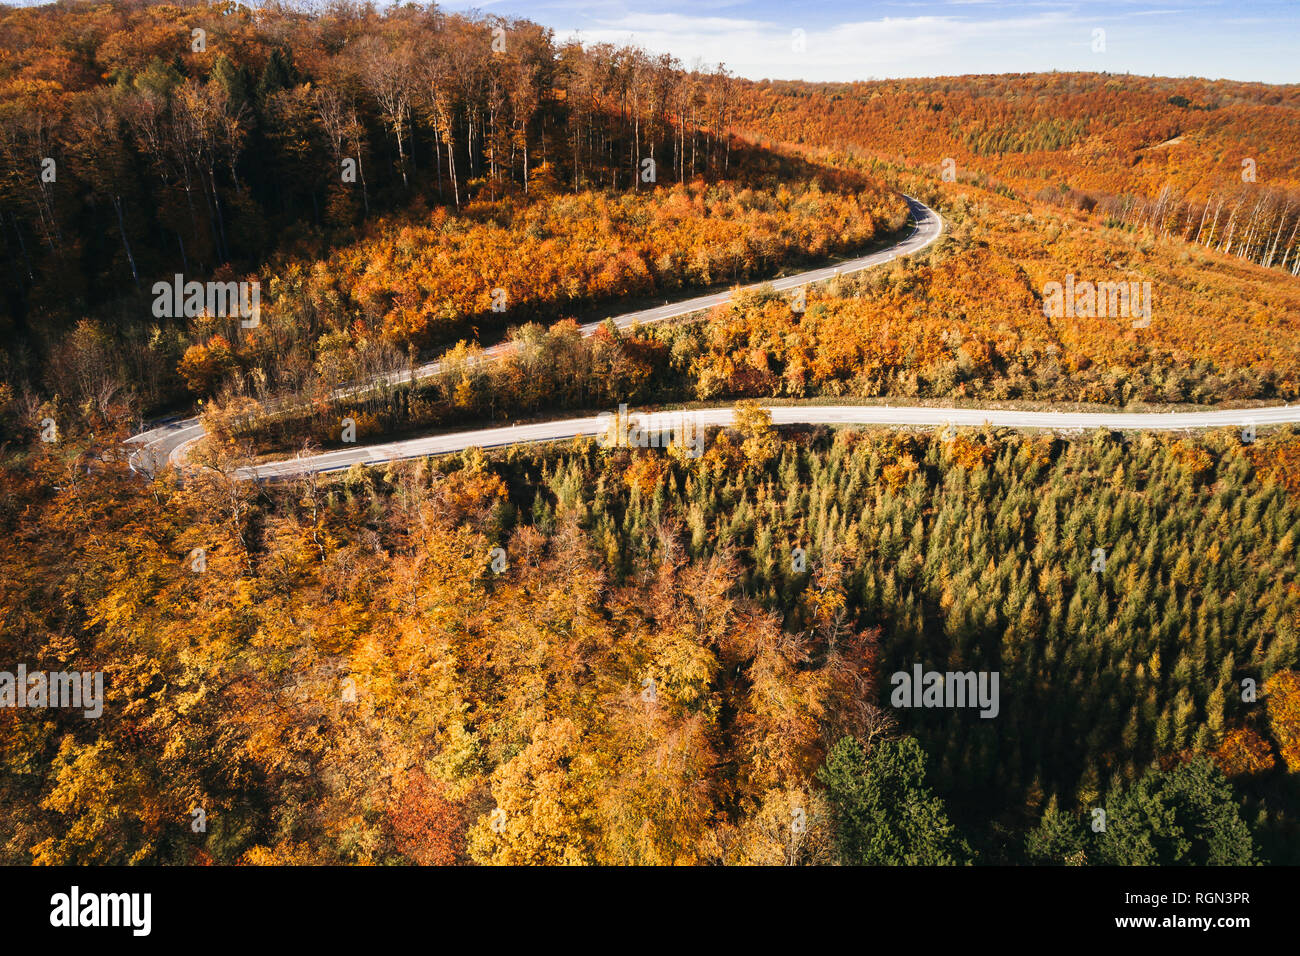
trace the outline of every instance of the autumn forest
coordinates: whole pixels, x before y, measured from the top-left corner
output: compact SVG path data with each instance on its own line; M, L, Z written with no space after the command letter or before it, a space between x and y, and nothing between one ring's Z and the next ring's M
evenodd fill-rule
M1010 414L1258 414L1300 403L1300 85L1067 72L834 83L753 80L636 47L563 41L539 23L420 4L68 1L0 11L0 864L1300 865L1300 416L1191 428L909 424L896 410L997 409ZM408 442L472 430L554 427L617 409L723 415L700 442L610 443L592 430L407 453ZM21 698L19 670L102 675L102 714ZM980 687L984 712L910 685L930 670ZM1102 290L1086 311L1052 312L1048 289L1077 281ZM174 281L207 288L208 305L158 295ZM813 415L833 408L882 415L855 425ZM249 469L293 459L303 466L270 479ZM210 308L214 286L247 307Z

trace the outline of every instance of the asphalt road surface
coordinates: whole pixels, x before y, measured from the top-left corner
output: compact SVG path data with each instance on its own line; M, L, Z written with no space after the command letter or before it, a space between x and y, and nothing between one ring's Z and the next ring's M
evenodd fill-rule
M931 427L997 426L1058 430L1089 430L1102 427L1114 430L1174 430L1223 427L1241 429L1300 421L1300 405L1205 411L1141 413L1111 412L1041 412L1001 409L864 406L770 406L773 424L868 425ZM326 472L346 469L355 463L373 464L464 450L471 447L488 448L515 444L565 440L585 436L599 437L606 443L638 444L635 431L629 443L627 429L614 426L615 412L604 415L450 433L311 455L243 469L244 477L263 479L281 478L309 472ZM727 407L635 414L628 416L642 434L684 437L688 442L705 427L730 425L734 409Z

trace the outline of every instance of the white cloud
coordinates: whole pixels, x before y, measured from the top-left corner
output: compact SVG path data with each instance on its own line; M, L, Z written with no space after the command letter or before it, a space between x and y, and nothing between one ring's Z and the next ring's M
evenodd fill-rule
M783 0L443 0L448 8L480 7L534 19L554 28L558 39L637 44L654 53L670 53L685 65L723 63L741 77L843 81L872 78L1076 70L1175 76L1198 75L1280 83L1296 83L1296 29L1300 24L1295 0L1057 0L874 0L825 0L813 5ZM806 30L806 52L799 56L791 47L791 30ZM1105 29L1105 52L1092 51L1092 30ZM863 8L896 16L864 20Z
M1043 68L1039 47L1052 36L1056 50L1063 53L1066 41L1085 45L1090 32L1063 13L1051 12L1025 17L977 21L947 16L888 17L876 20L843 23L822 29L805 29L803 53L796 51L792 32L801 26L796 18L784 22L679 14L634 14L597 20L598 28L564 33L587 42L631 43L655 52L669 52L685 63L722 61L736 74L753 78L828 80L850 80L870 77L936 75L966 71L953 62L957 54L965 65L987 60L986 72L1003 72ZM1017 63L1017 50L1026 55Z

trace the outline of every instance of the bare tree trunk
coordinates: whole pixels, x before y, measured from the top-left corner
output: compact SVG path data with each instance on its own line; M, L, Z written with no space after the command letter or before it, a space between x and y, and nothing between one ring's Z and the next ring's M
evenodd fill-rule
M459 202L458 181L456 173L454 154L454 142L449 138L447 142L447 147L449 171L453 187L454 200L456 209L459 210Z
M1217 233L1217 225L1224 199L1220 198L1219 202L1216 206L1216 213L1212 223L1210 232L1206 237L1205 246L1210 247Z
M444 192L442 172L441 137L437 124L435 122L434 133L434 140L438 188L440 199Z
M1206 202L1194 241L1199 245L1206 217L1208 213L1208 208L1212 197L1206 199Z
M1281 269L1285 270L1291 252L1294 248L1294 242L1297 230L1300 229L1300 214L1298 214L1290 237L1284 251L1284 257L1280 266Z
M125 229L120 198L116 193L111 199L115 210L125 251L131 270L134 282L139 288L139 279L136 265Z
M1278 219L1278 227L1272 243L1267 253L1266 259L1263 264L1266 268L1271 267L1284 226L1286 218L1290 211L1291 205L1289 202Z

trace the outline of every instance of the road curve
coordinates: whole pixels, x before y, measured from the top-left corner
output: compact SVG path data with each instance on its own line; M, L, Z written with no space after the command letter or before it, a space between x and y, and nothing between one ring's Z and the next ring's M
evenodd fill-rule
M1116 430L1178 430L1221 427L1261 427L1300 421L1300 405L1236 409L1146 413L1110 412L1038 412L1007 409L865 406L769 406L774 425L810 424L823 425L877 425L906 427L991 426L1061 430L1088 430L1100 427ZM307 473L339 471L358 463L369 465L465 450L609 435L615 412L596 416L449 433L369 446L345 449L244 468L240 476L260 480L284 478ZM729 406L701 409L634 414L629 417L643 433L681 432L685 423L687 436L695 429L731 425L734 412Z
M912 228L904 238L887 248L830 266L751 285L747 289L769 284L780 292L868 269L916 252L932 244L942 235L943 221L936 212L912 197L903 196L911 211ZM127 441L138 446L128 457L131 470L152 475L167 464L179 465L190 447L204 437L205 431L196 416L167 422L133 436ZM710 309L731 300L736 290L724 291L587 323L578 327L584 336L592 335L608 320L621 329L656 323ZM334 395L344 398L383 383L394 384L436 376L442 363L435 361L378 378L372 382L341 388ZM510 348L509 343L501 343L483 350L486 357L500 356Z
M913 427L992 426L1062 430L1086 430L1100 427L1118 430L1177 430L1222 427L1246 428L1300 422L1300 405L1183 412L1040 412L1000 409L874 406L774 406L769 408L775 425L805 424ZM300 474L339 471L358 463L369 465L465 450L598 436L608 433L612 413L602 415L448 433L298 457L239 469L240 477L267 481ZM783 291L871 268L923 249L939 239L944 224L936 212L913 198L904 196L912 212L913 227L906 237L888 248L834 265L760 283ZM205 436L197 417L170 421L127 439L137 446L129 458L132 469L152 475L167 464L180 465L189 448ZM710 408L632 415L641 430L657 433L689 424L695 430L732 424L732 407ZM616 316L611 320L621 329L660 322L713 308L732 299L734 289ZM345 387L334 394L345 397L385 381L397 383L436 375L441 363L432 362L369 383ZM607 320L599 320L579 326L583 335L591 335ZM511 346L503 343L484 350L487 357L499 356Z
M865 270L916 252L930 245L940 237L943 227L942 219L930 208L912 197L904 196L912 215L912 229L902 240L884 249L830 266L753 284L748 289L769 285L778 291L785 291ZM639 325L649 325L707 310L731 300L736 290L729 289L721 292L665 304L661 306L623 314L608 320L597 320L578 326L582 336L592 335L607 321L612 321L618 329L627 329ZM416 379L432 376L440 370L440 363L432 362L415 368ZM510 348L509 343L502 343L485 350L485 354L490 356L502 354ZM412 373L405 370L387 379L392 383L409 381Z

